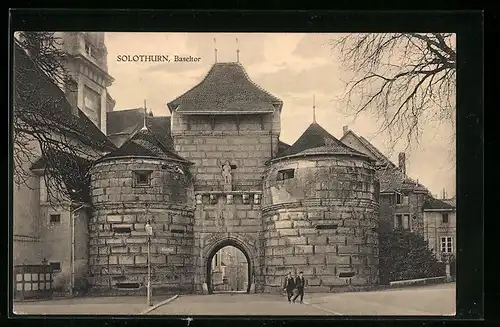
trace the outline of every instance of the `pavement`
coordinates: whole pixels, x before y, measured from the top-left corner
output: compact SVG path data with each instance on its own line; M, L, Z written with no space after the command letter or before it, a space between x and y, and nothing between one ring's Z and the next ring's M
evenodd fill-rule
M381 291L327 294L323 293L307 294L307 288L303 304L289 304L284 296L268 294L233 294L193 295L180 296L176 300L149 313L149 315L180 315L185 316L208 315L247 315L284 316L311 316L360 315L375 316L412 315L451 316L455 315L456 309L455 283L437 285L389 289Z
M448 283L446 284L389 289L381 291L329 294L310 294L305 300L309 306L318 307L338 315L364 315L373 316L414 315L418 316L422 315L437 316L454 316L456 313L456 283Z
M154 307L147 307L145 297L110 297L63 299L59 300L14 303L14 312L18 314L43 315L165 315L195 316L202 315L223 315L250 316L254 315L269 316L320 316L351 315L383 316L400 315L422 315L451 316L455 314L456 309L455 283L401 288L367 292L341 293L317 293L307 294L307 288L303 304L295 303L289 304L284 296L275 294L240 294L236 293L205 295L183 295L173 299L169 296L153 298Z
M145 296L117 296L113 297L92 297L36 301L22 302L13 302L13 313L19 315L138 315L150 308L147 304L147 300ZM157 304L169 297L153 297L153 304Z

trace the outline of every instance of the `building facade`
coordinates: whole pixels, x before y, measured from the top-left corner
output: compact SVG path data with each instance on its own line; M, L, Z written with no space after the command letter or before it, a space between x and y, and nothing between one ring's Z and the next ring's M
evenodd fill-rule
M214 291L214 266L219 250L231 245L241 251L246 259L246 292L280 291L285 273L303 271L310 282L310 290L329 290L335 287L367 286L377 283L378 249L378 188L372 159L340 142L315 122L304 133L291 147L279 140L282 101L253 83L240 63L215 63L201 82L168 104L171 117L154 117L141 108L107 113L107 133L119 148L94 165L92 179L94 184L93 201L103 201L104 208L91 220L96 223L91 232L92 271L89 277L94 288L115 288L123 284L144 284L145 274L131 272L144 264L144 217L138 213L147 209L156 225L152 260L154 288L187 292L210 293ZM187 178L182 186L172 191L172 182L164 181L154 185L158 168L167 165L164 155L186 161L182 176ZM149 171L152 191L134 186L134 175ZM112 229L115 224L127 224L127 233L121 237ZM169 279L165 269L175 269L180 279ZM165 205L176 206L180 211L176 214L165 209ZM106 161L110 162L109 168L103 168ZM338 181L328 182L333 175ZM141 236L142 251L138 246Z
M346 126L343 128L343 135L340 139L343 143L369 156L375 160L376 173L380 183L380 225L381 231L389 231L395 229L401 229L411 231L420 235L424 235L424 222L423 205L426 199L431 196L427 188L408 176L406 172L406 157L405 153L399 153L398 158L398 166L393 163L365 138L356 134Z
M393 163L365 138L356 134L345 125L343 131L342 142L376 160L375 165L380 185L380 223L381 233L397 229L401 229L413 232L424 237L429 249L433 252L438 260L442 261L444 257L455 253L456 245L456 199L444 200L436 199L424 186L406 175L406 158L405 153L398 153L398 167ZM443 199L446 192L443 191Z
M63 33L64 46L70 57L68 66L77 84L58 92L66 97L64 109L82 125L82 131L102 140L103 145L91 169L91 203L67 209L52 206L43 183L43 157L32 167L34 190L18 189L14 196L15 264L38 263L44 258L58 268L62 287L73 288L76 280L85 280L95 292L143 290L147 280L148 263L152 269L152 285L157 292L210 293L217 290L214 272L232 266L216 254L229 245L241 251L246 262L243 287L246 292L280 292L287 272L297 274L303 270L310 291L330 291L336 288L370 286L378 283L378 239L381 228L405 228L425 235L426 225L424 205L428 191L424 187L406 176L404 154L400 155L398 167L367 142L347 129L340 141L314 121L291 146L280 141L282 101L253 82L240 63L215 63L201 82L167 104L171 116L155 117L144 108L113 111L114 101L105 89L113 82L107 71L103 33ZM149 222L154 234L149 238L144 226ZM148 256L148 239L152 244Z
M32 153L23 162L23 168L31 173L27 181L13 186L13 265L39 265L44 261L54 269L54 288L68 290L73 281L88 277L88 219L91 214L84 206L72 204L70 200L64 204L51 202L46 188L44 174L44 162L37 142L33 140ZM106 55L104 44L104 33L64 33L54 34L62 41L61 46L68 55L67 68L76 83L76 87L69 85L57 85L46 77L37 67L30 55L18 43L14 42L14 72L21 70L29 73L24 78L37 85L43 96L51 97L58 106L51 108L44 108L44 112L54 112L62 124L71 124L73 130L94 140L97 147L87 150L97 158L116 148L105 135L106 111L112 110L115 101L107 94L106 89L113 80L107 72ZM89 44L95 44L101 51L98 57L93 59L85 58L85 50ZM86 87L100 94L91 101L89 93L85 91ZM78 137L66 136L69 142L79 142ZM23 83L15 73L14 83ZM18 148L13 150L19 156Z
M424 237L430 249L439 261L444 261L447 257L456 255L456 208L453 202L434 198L428 198L423 205L424 219Z

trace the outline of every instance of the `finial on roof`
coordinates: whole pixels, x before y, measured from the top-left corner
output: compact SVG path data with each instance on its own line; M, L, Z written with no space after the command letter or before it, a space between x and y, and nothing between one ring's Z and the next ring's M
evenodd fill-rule
M217 63L217 52L218 50L216 46L216 38L212 39L214 40L214 47L215 59L215 63Z
M144 113L143 122L143 126L141 130L147 130L146 120L147 115L147 111L146 100L144 100Z
M313 95L313 123L316 123L316 112L315 99L315 95Z
M239 42L237 37L236 37L237 51L236 49L237 55L237 62L239 62L239 52L240 54L239 46Z

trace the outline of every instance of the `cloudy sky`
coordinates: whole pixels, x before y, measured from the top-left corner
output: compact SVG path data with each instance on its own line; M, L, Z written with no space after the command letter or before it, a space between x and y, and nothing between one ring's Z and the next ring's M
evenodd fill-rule
M283 101L281 140L291 145L312 122L312 100L315 95L317 122L337 138L341 137L343 125L347 125L357 134L365 137L397 164L397 154L407 144L403 144L391 151L385 134L376 134L378 125L370 115L361 115L355 120L345 113L345 109L337 99L342 94L347 74L328 44L335 34L300 34L296 33L276 34L251 33L247 34L189 33L106 33L106 44L108 51L108 70L115 80L109 91L116 101L115 110L141 107L146 99L155 116L169 115L166 103L174 99L201 81L214 62L214 37L218 51L218 62L236 62L237 37L240 51L240 61L253 81ZM452 129L445 124L428 123L425 127L419 144L407 151L407 173L424 184L436 195L441 195L442 189L446 189L449 196L455 195L455 153L450 144ZM181 63L172 61L168 63L150 62L121 62L117 60L117 55L170 55L201 57L199 62Z

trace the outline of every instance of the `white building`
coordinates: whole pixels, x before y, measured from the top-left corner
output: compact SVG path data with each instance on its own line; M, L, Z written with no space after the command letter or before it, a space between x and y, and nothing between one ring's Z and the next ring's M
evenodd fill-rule
M445 256L450 255L455 255L456 251L456 208L454 199L450 200L441 200L433 198L427 198L423 205L424 217L424 237L428 245L430 250L432 250L438 260L442 261Z

